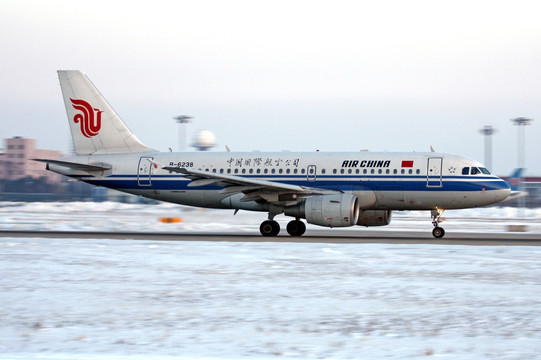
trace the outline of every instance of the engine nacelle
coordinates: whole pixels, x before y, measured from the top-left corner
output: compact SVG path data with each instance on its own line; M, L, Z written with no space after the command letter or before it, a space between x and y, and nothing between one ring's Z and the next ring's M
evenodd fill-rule
M364 226L384 226L390 224L392 216L392 210L362 210L359 215L357 225Z
M331 195L318 195L307 198L304 202L299 205L286 208L284 212L286 215L305 218L308 223L328 227L344 227L356 225L359 214L358 198L354 195L348 194L333 194Z

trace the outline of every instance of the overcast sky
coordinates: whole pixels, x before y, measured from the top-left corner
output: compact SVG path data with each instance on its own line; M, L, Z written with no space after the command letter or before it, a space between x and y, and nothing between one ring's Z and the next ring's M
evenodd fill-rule
M428 151L431 145L438 151L466 156L484 162L483 136L477 130L488 124L499 129L494 138L493 171L506 176L517 164L517 129L509 119L521 116L536 119L526 130L528 175L541 175L540 144L541 114L541 6L538 1L269 1L0 1L0 87L0 137L24 136L38 139L38 147L68 152L70 137L56 69L77 69L85 72L136 135L147 145L161 150L178 149L178 126L171 116L185 114L195 117L187 129L189 139L199 128L214 131L221 152L226 144L233 150L315 150Z

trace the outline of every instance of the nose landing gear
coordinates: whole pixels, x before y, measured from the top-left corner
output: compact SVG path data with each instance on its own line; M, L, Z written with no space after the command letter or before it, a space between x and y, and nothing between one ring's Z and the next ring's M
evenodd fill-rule
M445 234L445 230L441 227L439 227L439 223L443 221L441 218L442 215L445 210L439 209L434 209L436 210L431 210L432 222L433 226L434 224L434 230L433 228L432 235L436 238L443 238Z

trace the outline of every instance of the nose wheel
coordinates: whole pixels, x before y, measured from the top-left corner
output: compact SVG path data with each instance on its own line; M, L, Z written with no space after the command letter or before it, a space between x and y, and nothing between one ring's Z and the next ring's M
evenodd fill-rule
M438 226L437 226L433 229L432 234L435 238L443 238L445 234L445 230L442 228Z
M442 213L443 215L444 210L439 209L431 210L432 220L433 218L432 223L434 226L434 230L433 228L432 235L436 238L443 238L445 234L445 230L441 227L439 227L439 223L443 221L443 219L441 219Z

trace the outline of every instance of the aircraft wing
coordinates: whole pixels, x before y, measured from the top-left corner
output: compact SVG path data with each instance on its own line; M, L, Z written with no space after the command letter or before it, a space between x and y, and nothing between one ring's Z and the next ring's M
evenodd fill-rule
M233 175L224 174L187 168L172 167L166 166L161 169L186 175L186 177L192 180L188 187L196 186L215 185L223 188L219 193L226 194L244 193L244 197L240 201L254 201L262 199L272 203L290 205L296 203L301 199L313 195L335 193L338 191L313 188L273 181L262 180Z
M30 160L53 164L70 168L76 170L80 170L89 172L98 171L103 171L110 170L112 166L104 165L99 165L97 164L93 165L77 163L57 160L47 159L32 159Z

